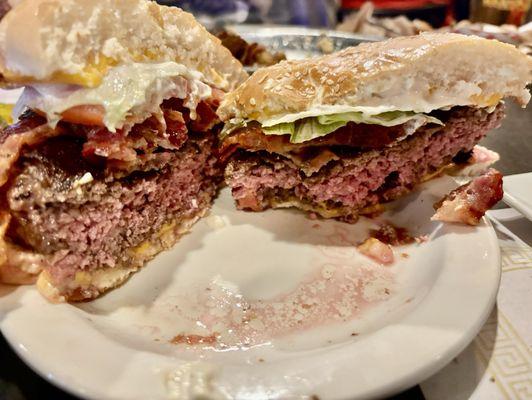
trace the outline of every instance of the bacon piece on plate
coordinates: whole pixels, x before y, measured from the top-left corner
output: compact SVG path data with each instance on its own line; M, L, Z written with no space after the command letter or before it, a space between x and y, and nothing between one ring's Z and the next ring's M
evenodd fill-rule
M468 158L462 162L458 162L454 168L450 172L451 175L465 176L472 177L478 176L487 171L491 165L500 160L499 154L480 145L476 145L470 153Z
M477 225L486 212L503 198L503 183L502 174L494 169L489 169L486 173L461 186L454 190L434 205L436 212L431 219L437 221L461 223L471 225Z
M357 247L360 252L361 253L381 264L386 265L392 264L394 260L394 256L393 251L390 245L386 244L375 238L367 238L362 244Z
M407 229L401 227L397 227L393 225L388 223L389 224L384 224L377 230L370 230L371 236L386 244L389 244L394 246L398 246L412 243L416 240L408 233Z

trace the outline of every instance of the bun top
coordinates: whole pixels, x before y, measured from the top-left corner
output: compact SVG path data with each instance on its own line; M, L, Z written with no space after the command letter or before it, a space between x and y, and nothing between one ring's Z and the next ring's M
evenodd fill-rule
M25 0L7 14L0 24L0 71L4 85L16 86L39 82L54 83L70 83L90 87L98 86L110 67L135 62L163 62L172 61L203 73L205 83L223 90L230 90L247 77L242 66L220 42L195 20L193 16L175 7L168 7L146 0Z
M363 44L328 55L313 59L284 62L259 70L237 89L226 96L217 112L223 120L256 120L260 122L280 120L291 114L306 116L348 111L350 107L382 107L384 111L389 110L424 112L460 105L482 107L493 106L505 97L513 97L524 107L531 96L525 85L532 80L532 60L511 45L477 37L446 33L430 33L416 36L396 38L381 42Z

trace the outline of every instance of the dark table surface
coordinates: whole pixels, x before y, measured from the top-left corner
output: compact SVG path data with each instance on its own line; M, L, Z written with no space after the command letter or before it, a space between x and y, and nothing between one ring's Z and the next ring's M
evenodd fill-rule
M501 160L496 164L496 168L506 175L532 171L532 107L524 110L509 102L507 106L507 117L504 121L502 127L489 135L482 141L483 145L498 152L501 156ZM4 338L0 335L0 400L19 400L48 399L59 400L76 399L74 397L53 386L39 376L23 363L11 349ZM415 387L393 398L394 400L413 399L425 399L419 387Z
M520 108L512 102L508 101L506 105L506 110L507 116L502 125L499 129L490 133L481 143L483 145L499 153L502 159L494 166L505 175L532 172L532 102L527 109Z

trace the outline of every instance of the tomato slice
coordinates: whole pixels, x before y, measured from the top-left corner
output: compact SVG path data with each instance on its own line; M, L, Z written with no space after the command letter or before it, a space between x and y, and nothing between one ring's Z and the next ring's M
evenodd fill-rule
M62 120L67 122L85 125L104 126L104 121L103 123L105 112L104 107L99 105L81 105L72 107L66 110L61 114Z

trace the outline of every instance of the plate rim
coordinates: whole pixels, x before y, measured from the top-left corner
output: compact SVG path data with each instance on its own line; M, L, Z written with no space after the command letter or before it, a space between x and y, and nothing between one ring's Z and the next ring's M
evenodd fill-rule
M510 175L504 177L504 192L503 201L509 206L514 208L518 211L528 219L532 221L532 205L525 203L521 200L522 196L518 196L512 188L514 184L516 184L521 180L526 181L529 177L532 181L532 172L527 172L518 174Z

